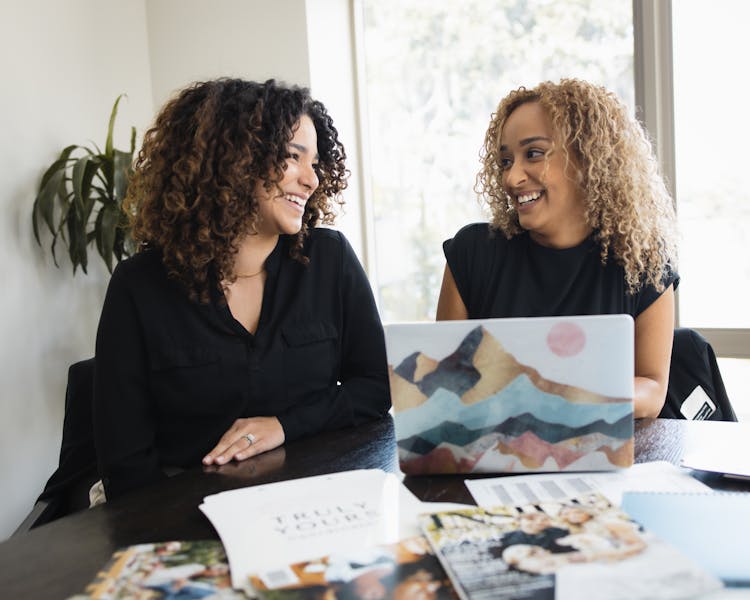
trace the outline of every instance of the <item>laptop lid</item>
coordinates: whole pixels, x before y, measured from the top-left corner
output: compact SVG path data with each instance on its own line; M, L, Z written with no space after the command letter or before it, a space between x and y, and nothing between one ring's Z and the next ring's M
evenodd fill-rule
M613 470L633 463L634 323L629 315L599 315L594 316L494 319L388 324L385 329L391 395L401 471L408 474L545 472Z

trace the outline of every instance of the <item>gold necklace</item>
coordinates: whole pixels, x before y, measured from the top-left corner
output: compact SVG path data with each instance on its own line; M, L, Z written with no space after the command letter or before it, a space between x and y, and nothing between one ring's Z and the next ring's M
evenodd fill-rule
M252 278L262 274L265 271L265 267L261 268L258 272L251 274L236 274L236 278L240 279L241 278Z

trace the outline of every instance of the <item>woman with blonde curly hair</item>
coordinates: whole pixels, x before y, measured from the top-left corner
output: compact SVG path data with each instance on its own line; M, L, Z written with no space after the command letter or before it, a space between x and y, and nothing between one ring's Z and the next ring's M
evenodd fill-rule
M345 152L325 107L302 88L223 78L191 85L166 104L145 136L125 201L140 252L119 264L110 281L97 333L94 402L94 432L100 472L108 499L161 478L172 468L243 460L297 438L325 430L354 425L387 414L389 403L383 331L369 283L350 245L341 233L315 225L331 222L346 183Z
M490 122L481 155L484 165L477 178L477 190L490 206L492 222L466 226L444 244L446 266L437 311L437 319L578 315L583 314L630 314L635 320L635 417L657 417L665 400L674 323L674 289L680 280L676 272L676 229L673 202L658 172L656 161L644 130L615 95L605 89L580 80L568 79L515 90L501 101Z

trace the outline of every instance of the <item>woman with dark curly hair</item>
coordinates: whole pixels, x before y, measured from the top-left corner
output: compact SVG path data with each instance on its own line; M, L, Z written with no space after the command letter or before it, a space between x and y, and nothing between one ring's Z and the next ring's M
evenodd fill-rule
M387 414L389 401L383 331L367 277L343 234L317 225L331 223L347 178L344 149L324 105L311 99L306 89L229 78L193 84L166 104L146 134L128 190L126 205L140 252L117 266L108 288L97 335L94 404L95 440L102 479L108 499L163 477L168 469L241 460L318 431L355 425Z
M647 135L622 102L605 89L580 80L565 79L557 83L545 82L532 89L518 88L503 99L493 114L482 151L483 167L477 178L477 192L483 195L493 215L490 223L467 225L443 245L447 261L437 311L437 319L579 315L584 314L630 314L635 320L635 417L657 417L665 401L674 323L674 289L680 280L676 272L676 222L673 202L662 180Z

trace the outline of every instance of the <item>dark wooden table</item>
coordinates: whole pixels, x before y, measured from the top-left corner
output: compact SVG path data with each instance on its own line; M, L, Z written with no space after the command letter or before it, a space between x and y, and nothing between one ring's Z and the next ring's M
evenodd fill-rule
M310 439L298 441L242 463L215 468L198 468L185 472L155 486L138 491L126 498L75 514L30 531L0 544L0 598L61 599L82 591L117 548L133 544L160 541L218 538L211 524L198 508L204 497L225 490L282 480L359 468L377 468L398 473L398 468L392 419L388 418L361 427L320 435ZM677 464L684 453L699 444L710 444L712 438L722 435L723 427L746 427L750 436L750 427L742 424L691 422L672 420L641 420L636 423L635 448L637 463L663 459ZM422 500L474 503L463 482L465 476L411 477L404 478L404 483ZM695 474L710 486L719 489L750 490L750 484L713 475Z

